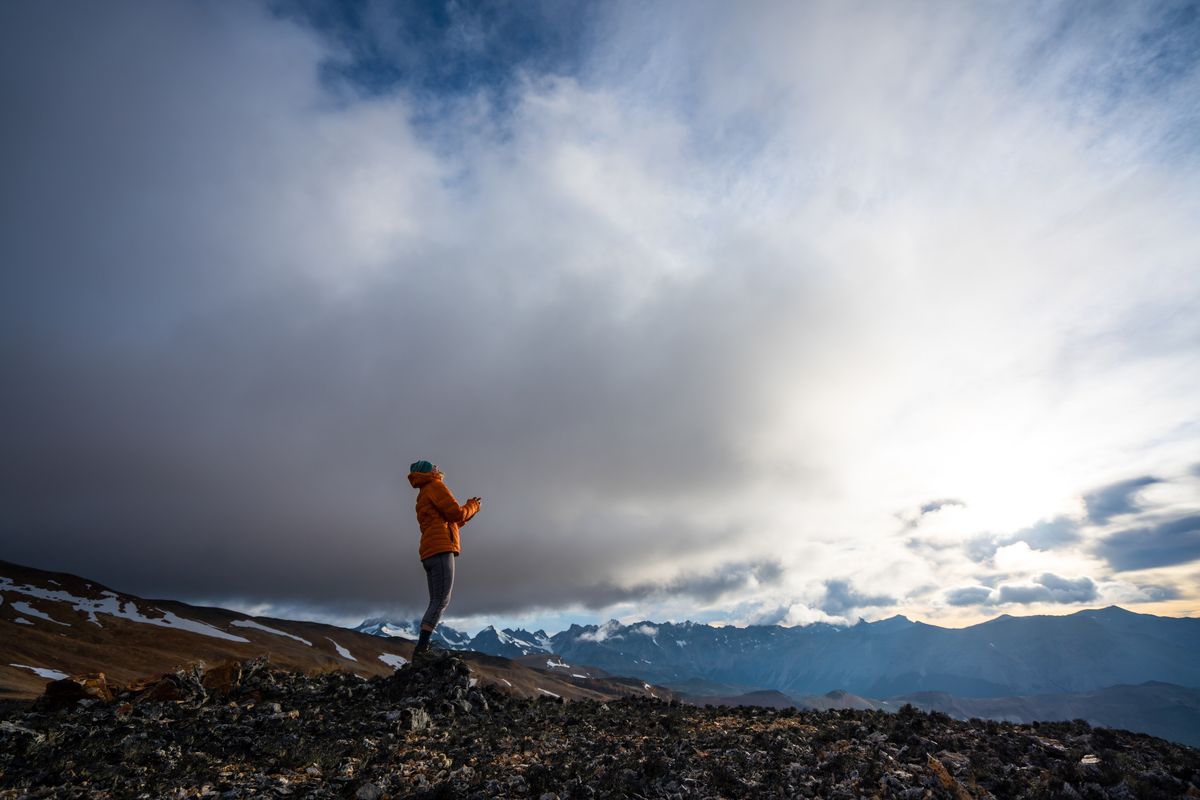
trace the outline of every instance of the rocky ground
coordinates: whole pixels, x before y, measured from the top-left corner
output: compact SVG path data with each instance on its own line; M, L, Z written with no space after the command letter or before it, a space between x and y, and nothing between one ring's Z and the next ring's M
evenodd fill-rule
M633 698L604 703L519 699L474 682L465 662L449 654L415 666L406 665L390 677L367 679L339 672L311 676L271 671L263 661L227 665L207 673L195 669L131 687L107 687L98 678L82 684L59 681L33 709L8 707L0 724L0 798L174 798L197 797L395 798L792 797L851 798L1143 798L1200 797L1200 751L1141 735L1092 728L1081 722L1022 726L980 721L964 722L907 708L897 714L869 711L805 712L756 708L697 707Z

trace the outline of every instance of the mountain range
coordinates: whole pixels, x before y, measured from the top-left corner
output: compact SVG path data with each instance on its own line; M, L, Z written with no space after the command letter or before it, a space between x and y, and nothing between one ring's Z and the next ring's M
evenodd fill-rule
M1200 688L1200 619L1156 617L1112 606L1063 616L1000 617L961 629L944 628L899 617L847 626L834 625L721 627L689 622L575 625L550 637L542 631L485 628L474 637L443 627L437 633L444 647L514 657L543 653L617 674L631 674L670 687L701 694L722 694L735 687L776 690L795 696L840 690L863 696L884 697L922 692L945 692L967 698L1088 692L1111 686L1157 681ZM415 629L412 624L370 620L355 630L386 635L390 629L409 637Z
M1002 617L961 629L943 628L899 617L847 626L838 625L721 627L689 622L577 625L556 634L487 627L474 637L452 629L439 629L442 646L558 665L569 674L585 670L633 676L668 688L695 703L776 707L897 710L906 703L960 718L979 717L1017 722L1081 718L1096 724L1139 730L1200 747L1200 619L1156 617L1112 606L1061 616ZM358 629L386 636L388 630L413 631L413 624L370 620Z

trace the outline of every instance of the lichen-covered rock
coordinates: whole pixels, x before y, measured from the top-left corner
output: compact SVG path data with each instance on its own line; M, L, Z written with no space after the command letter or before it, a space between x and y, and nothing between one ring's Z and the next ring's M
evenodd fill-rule
M516 698L487 685L473 685L467 664L453 654L441 654L374 680L337 672L310 676L272 672L264 660L210 670L186 669L150 683L117 689L110 702L90 695L63 705L44 704L13 712L0 725L0 798L269 797L322 798L617 798L814 797L958 800L988 798L1163 798L1200 796L1200 751L1142 735L1092 728L1081 722L1023 726L992 722L964 722L907 708L896 714L871 711L807 711L680 706L643 698L565 704Z

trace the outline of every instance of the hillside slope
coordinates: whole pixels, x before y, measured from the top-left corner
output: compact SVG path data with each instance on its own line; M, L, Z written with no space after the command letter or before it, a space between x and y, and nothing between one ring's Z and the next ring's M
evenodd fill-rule
M0 561L0 700L33 699L49 681L68 675L100 672L121 685L195 663L212 665L267 656L273 666L300 672L347 671L363 677L387 676L411 657L413 643L405 639L375 636L325 624L256 617L224 609L200 607L166 600L148 600L116 591L78 576L49 572ZM668 690L652 689L644 681L603 676L582 678L482 654L464 654L477 679L524 697L557 695L570 700L612 699L629 693L668 696Z

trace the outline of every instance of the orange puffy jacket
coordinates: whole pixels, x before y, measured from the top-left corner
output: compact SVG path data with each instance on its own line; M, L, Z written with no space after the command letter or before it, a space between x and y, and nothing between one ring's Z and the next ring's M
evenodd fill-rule
M416 514L421 531L419 554L421 559L448 552L459 554L461 550L458 532L460 527L473 517L479 510L479 503L471 499L465 506L460 506L449 489L444 483L440 473L421 473L413 472L408 475L411 486L419 490L415 506Z

